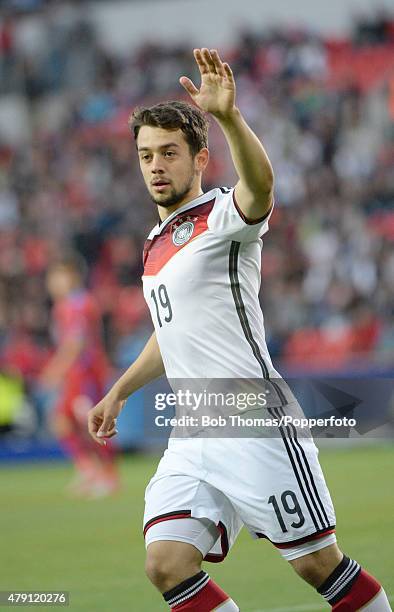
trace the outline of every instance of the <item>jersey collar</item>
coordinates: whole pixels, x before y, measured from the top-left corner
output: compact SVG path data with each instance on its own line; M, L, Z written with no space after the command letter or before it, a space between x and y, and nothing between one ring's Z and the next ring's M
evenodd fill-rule
M175 217L184 212L211 199L214 195L215 189L209 191L186 203L180 207L172 213L162 222L159 221L153 229L150 235L152 237L161 233L161 232Z

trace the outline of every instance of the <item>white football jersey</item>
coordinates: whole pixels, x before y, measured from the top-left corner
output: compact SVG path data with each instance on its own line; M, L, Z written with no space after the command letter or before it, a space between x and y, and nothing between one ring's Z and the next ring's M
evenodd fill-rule
M257 378L280 377L272 365L265 341L264 322L258 296L261 279L261 237L267 230L272 208L263 219L253 222L247 221L235 201L234 189L215 188L182 206L151 231L144 247L144 268L143 281L144 295L149 307L165 368L167 378Z

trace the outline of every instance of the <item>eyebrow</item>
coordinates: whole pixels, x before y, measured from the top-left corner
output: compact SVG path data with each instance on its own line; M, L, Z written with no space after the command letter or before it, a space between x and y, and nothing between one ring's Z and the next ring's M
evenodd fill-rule
M167 143L160 146L159 148L162 149L173 147L175 147L179 148L179 145L175 143L169 142L171 143ZM152 150L148 147L138 147L138 152Z

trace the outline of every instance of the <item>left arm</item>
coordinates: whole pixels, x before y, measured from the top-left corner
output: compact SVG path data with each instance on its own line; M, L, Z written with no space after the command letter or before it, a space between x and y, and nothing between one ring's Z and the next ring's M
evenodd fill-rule
M203 110L212 114L222 130L228 143L235 168L239 178L235 188L235 196L237 204L247 219L254 221L266 216L272 206L274 178L272 167L266 152L262 144L243 118L235 103L235 82L230 66L222 62L216 50L196 49L194 55L201 74L201 85L199 90L187 77L181 77L180 82L198 106Z
M62 383L67 375L68 371L78 358L83 349L84 345L83 340L76 338L69 338L60 345L42 372L40 378L41 383L45 386L51 388L56 387Z

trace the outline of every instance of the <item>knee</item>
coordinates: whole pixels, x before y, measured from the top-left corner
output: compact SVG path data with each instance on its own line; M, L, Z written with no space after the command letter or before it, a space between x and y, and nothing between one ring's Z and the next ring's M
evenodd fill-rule
M296 559L290 562L298 575L315 588L319 588L339 564L344 556L336 544L332 544L332 545L315 552Z
M177 542L168 542L167 545L162 542L154 542L148 546L145 567L145 571L148 578L157 588L162 593L164 593L200 571L202 557L198 550L190 545ZM182 549L182 545L189 548L194 550ZM181 546L170 546L175 544L181 544Z
M147 555L145 566L145 571L147 576L154 586L156 586L159 591L163 593L171 588L174 580L174 568L169 565L168 560L161 559L159 556L151 555Z

